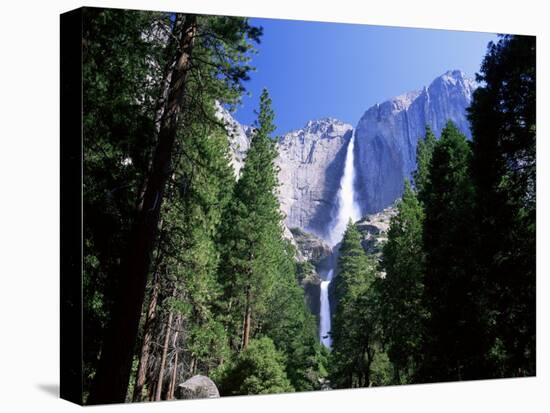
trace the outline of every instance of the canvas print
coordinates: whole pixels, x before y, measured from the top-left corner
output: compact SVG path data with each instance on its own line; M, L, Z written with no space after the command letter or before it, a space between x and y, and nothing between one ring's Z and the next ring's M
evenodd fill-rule
M69 281L81 287L73 298L62 302L63 318L82 312L82 325L62 321L62 334L74 334L83 346L74 369L62 366L62 389L75 386L79 404L99 404L281 393L530 376L536 375L535 293L536 289L536 41L530 36L148 11L84 8L62 16L62 87L62 97L80 93L81 101L65 102L67 117L62 119L62 150L81 143L74 173L61 173L81 186L82 238L62 241L62 248L82 248L81 263L62 273L62 300ZM69 122L81 124L82 137L63 133ZM79 76L81 89L71 89L68 76ZM80 66L68 74L63 58Z

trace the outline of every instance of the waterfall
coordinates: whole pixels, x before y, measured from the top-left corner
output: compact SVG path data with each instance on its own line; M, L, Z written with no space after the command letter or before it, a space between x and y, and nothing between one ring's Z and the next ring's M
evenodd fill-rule
M321 343L327 347L327 348L331 348L332 340L329 334L331 327L331 313L328 292L328 287L332 279L333 269L330 269L327 275L327 280L322 281L320 286L321 290L320 299L320 337Z
M329 231L329 242L333 248L341 241L347 225L350 219L354 222L361 218L361 213L360 208L355 199L354 183L355 179L354 156L355 131L354 129L347 148L343 173L337 195L337 204L336 213L330 224ZM321 282L320 303L320 326L319 330L321 343L330 349L332 345L332 338L330 337L331 323L331 314L329 296L329 287L333 277L336 263L333 259L333 267L327 272L326 279Z
M355 134L355 130L353 130L352 136L349 142L347 149L343 174L340 182L340 186L337 195L337 206L336 215L331 222L329 236L329 241L332 247L338 244L342 238L350 218L355 222L361 218L361 210L355 199L354 180L355 182L354 154Z

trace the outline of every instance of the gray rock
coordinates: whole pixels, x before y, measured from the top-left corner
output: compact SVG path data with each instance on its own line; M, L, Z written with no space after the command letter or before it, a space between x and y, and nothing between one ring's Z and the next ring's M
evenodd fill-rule
M295 227L290 229L291 235L300 255L305 261L309 261L315 266L322 260L331 254L332 250L330 246L320 238L299 228Z
M367 215L362 219L356 223L357 228L361 235L361 243L366 253L379 257L382 251L382 247L387 240L391 218L397 214L397 209L393 205L377 213Z
M285 221L288 227L298 227L324 238L326 233L332 210L335 206L337 193L345 159L345 147L351 136L352 126L332 118L327 118L308 122L304 128L288 133L281 138L277 145L279 155L277 159L277 164L280 169L279 176L280 187L279 196L282 211L285 216Z
M230 147L231 161L236 176L238 177L243 166L245 157L250 145L251 136L253 128L247 125L243 125L236 121L230 113L222 106L217 103L216 106L216 114L219 120L223 121L224 123L228 134Z
M319 318L320 308L320 293L321 275L325 276L328 270L333 264L331 260L333 256L333 250L327 243L320 238L299 228L290 228L291 232L299 254L302 258L299 274L299 283L304 288L306 303L312 313Z
M178 386L176 393L176 399L192 399L215 398L219 398L220 396L218 389L214 382L208 377L201 375L195 375Z
M412 92L399 96L380 104L375 105L366 111L356 127L356 166L357 174L356 187L363 214L377 212L391 204L402 194L404 178L410 178L416 167L416 150L418 139L425 135L425 126L429 125L438 138L448 120L452 120L467 137L471 137L465 109L470 105L473 92L477 85L473 80L466 77L463 72L456 70L447 72L433 81L430 86L420 91Z
M320 313L320 289L321 279L317 271L313 266L310 267L302 268L303 274L300 275L299 283L304 290L304 294L307 307L309 308L310 312L318 318Z

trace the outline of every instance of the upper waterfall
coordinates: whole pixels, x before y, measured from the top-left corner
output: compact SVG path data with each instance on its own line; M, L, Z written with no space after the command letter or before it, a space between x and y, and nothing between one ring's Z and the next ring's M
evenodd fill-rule
M346 229L346 227L350 219L354 222L361 218L361 209L356 200L355 191L355 163L354 158L355 136L355 130L353 130L352 135L348 144L343 173L337 195L337 205L336 214L330 225L329 240L330 245L334 246L340 242Z

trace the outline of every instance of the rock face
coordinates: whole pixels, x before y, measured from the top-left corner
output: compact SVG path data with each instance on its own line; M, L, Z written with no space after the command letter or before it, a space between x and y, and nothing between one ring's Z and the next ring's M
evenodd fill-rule
M447 72L433 81L430 86L420 91L410 92L374 106L367 110L360 120L356 128L355 165L357 173L356 185L357 197L362 209L362 214L377 212L388 206L401 196L403 188L403 178L410 178L412 173L416 168L416 150L418 139L425 135L425 126L429 125L438 138L448 120L453 121L462 132L471 137L465 109L470 105L472 94L476 87L476 83L465 76L463 72L455 70Z
M381 254L383 245L387 240L390 223L391 218L397 214L397 209L393 205L377 213L368 215L367 215L359 221L356 224L358 230L361 234L361 243L366 253L372 255L379 257Z
M251 136L253 128L247 125L243 125L236 121L230 113L224 108L221 105L217 104L216 109L217 113L216 114L218 118L225 124L229 139L231 159L231 163L237 177L238 177L243 166L245 157L250 145Z
M299 266L298 279L300 285L304 288L306 303L313 314L318 317L320 310L320 290L321 278L320 274L325 274L329 267L330 263L326 262L332 257L332 251L331 247L318 237L299 228L292 228L290 230L299 255L302 259Z
M298 250L305 261L309 261L314 265L316 265L332 253L332 248L321 239L312 234L306 232L300 228L295 227L290 229Z
M279 155L276 163L280 167L279 178L280 185L279 196L282 211L286 217L285 221L288 227L298 227L325 238L328 224L335 206L337 193L345 159L346 145L351 138L352 126L332 118L308 122L304 128L288 133L281 138L277 145Z
M318 318L320 313L320 297L321 291L320 287L321 283L321 279L315 267L307 262L299 263L298 278L299 285L304 289L304 295L306 304L312 314Z
M176 398L181 399L192 399L215 398L219 398L220 396L218 389L214 382L208 377L201 375L196 375L179 385L176 392Z

